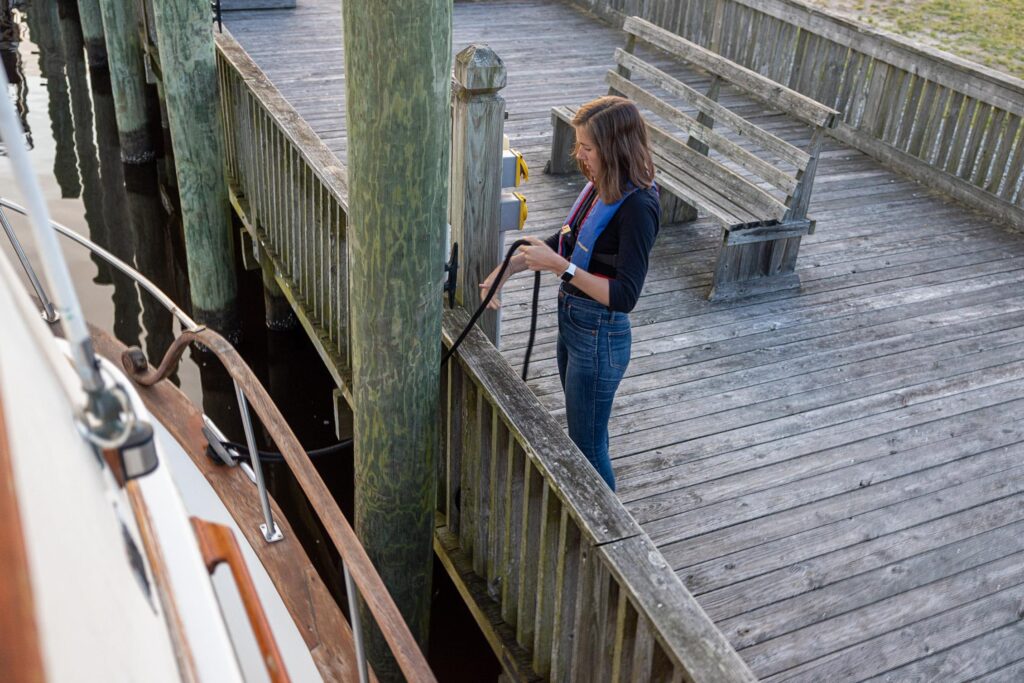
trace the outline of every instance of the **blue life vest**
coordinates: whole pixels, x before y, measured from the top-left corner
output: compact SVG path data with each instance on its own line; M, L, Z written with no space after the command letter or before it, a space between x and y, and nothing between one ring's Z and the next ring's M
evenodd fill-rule
M563 253L563 235L559 235L559 254L567 258L579 268L587 271L595 243L625 199L637 189L630 184L627 190L619 200L612 204L605 204L599 196L595 197L588 212L583 218L575 238L575 246L570 255ZM597 192L592 182L588 182L581 192L569 213L565 222L565 226L571 226L578 218L578 214L586 203L591 192Z

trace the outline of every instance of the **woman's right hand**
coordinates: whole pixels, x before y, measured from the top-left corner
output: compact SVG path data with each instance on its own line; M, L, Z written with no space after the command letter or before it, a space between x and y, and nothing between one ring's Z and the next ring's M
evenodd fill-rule
M485 298L494 284L500 269L500 264L488 276L483 282L479 284L481 302ZM490 310L497 310L501 307L501 302L498 296L504 281L497 283L497 287L494 296L488 304L487 308Z
M488 305L488 309L493 310L497 310L501 307L501 302L497 295L507 280L513 275L526 270L526 261L523 252L517 252L512 258L504 276L501 281L496 284L495 296L491 300ZM501 264L499 264L480 285L480 300L482 301L487 295L495 281L501 268Z

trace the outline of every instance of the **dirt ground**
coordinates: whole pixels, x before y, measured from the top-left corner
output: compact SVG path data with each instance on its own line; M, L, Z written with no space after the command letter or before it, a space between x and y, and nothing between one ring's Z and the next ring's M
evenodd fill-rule
M1024 78L1024 0L804 0L810 4L819 6L886 31L897 33L917 41L977 62L1020 78Z

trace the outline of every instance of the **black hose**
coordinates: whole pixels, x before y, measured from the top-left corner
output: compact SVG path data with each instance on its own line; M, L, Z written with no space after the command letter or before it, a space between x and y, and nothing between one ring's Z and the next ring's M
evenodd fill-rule
M541 277L541 273L536 271L534 281L530 333L525 355L522 376L523 381L527 380L527 373L535 337ZM442 358L441 365L445 364L463 341L495 295L498 288L492 284L487 294L473 315L465 328ZM520 239L514 242L508 249L503 262L495 279L494 284L501 282L504 275L516 250L521 246L529 244L527 240Z
M322 448L306 451L312 461L323 456L335 455L352 447L353 439L347 439ZM251 461L250 453L247 445L229 441L217 441L225 451L229 449L237 454L237 460ZM261 462L272 463L285 462L281 452L258 450ZM207 455L216 462L221 463L222 461L214 451L212 445L208 445ZM211 444L213 434L208 434L203 430Z
M532 302L531 324L522 371L522 378L525 382L527 378L529 365L535 338L537 321L541 275L540 271L535 272L533 291Z
M207 437L208 444L206 454L213 462L222 463L222 459L217 455L217 451L226 454L226 457L238 460L251 461L247 444L220 440L204 427L203 432ZM529 357L534 351L534 340L537 335L537 309L541 296L541 271L534 272L534 301L529 320L529 339L526 343L526 352L522 362L522 380L526 381L526 374L529 369ZM498 288L492 287L471 317L466 327L441 359L441 367L445 364L463 341L497 292ZM353 447L351 438L306 453L310 460L334 455ZM509 248L495 282L500 283L518 248L529 243L524 240L516 240ZM285 457L275 451L259 451L260 462L269 463L285 463ZM232 456L228 451L233 451L238 457Z

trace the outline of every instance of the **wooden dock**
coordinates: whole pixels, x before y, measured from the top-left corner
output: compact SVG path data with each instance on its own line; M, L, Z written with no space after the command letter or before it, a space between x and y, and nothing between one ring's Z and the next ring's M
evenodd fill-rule
M1024 677L1024 301L1024 236L887 169L862 153L831 139L822 154L810 212L818 232L804 239L798 264L803 289L730 303L706 301L720 230L708 221L662 227L644 293L633 315L633 357L613 412L611 445L621 500L756 675L764 680L835 681L885 680L1014 681ZM487 42L508 68L506 131L530 164L528 232L545 236L559 224L581 185L579 176L553 177L540 173L550 149L552 106L579 103L606 93L603 77L622 38L618 31L566 4L528 0L454 4L454 47ZM226 14L226 26L315 132L344 161L345 121L340 12L338 0L302 0L294 10ZM554 357L555 281L546 278L529 386L557 420L564 418ZM520 365L529 325L530 277L512 280L505 295L500 349L511 364ZM806 144L809 132L783 115L757 111L726 92L760 126L796 144Z

